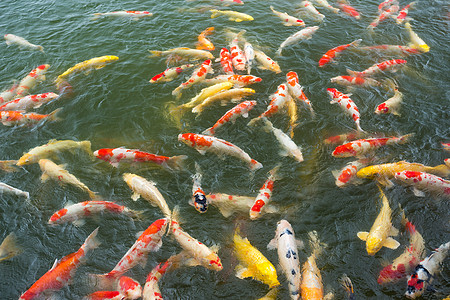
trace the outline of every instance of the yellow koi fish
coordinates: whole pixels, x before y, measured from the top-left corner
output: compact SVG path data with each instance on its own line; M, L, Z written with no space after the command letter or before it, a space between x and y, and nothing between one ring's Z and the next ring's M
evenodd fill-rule
M222 15L228 16L229 20L232 21L238 22L247 21L251 21L255 19L251 16L247 14L229 10L221 10L211 9L210 12L212 13L211 18L215 18Z
M253 95L256 91L250 88L235 88L237 89L232 89L220 92L207 98L200 104L196 106L192 109L192 112L200 115L206 107L218 101L223 105L227 104L227 101L230 100L233 102L239 102L243 97Z
M409 22L406 22L405 24L405 28L408 32L410 36L411 43L409 45L410 47L418 50L423 53L429 52L430 48L412 29L412 28Z

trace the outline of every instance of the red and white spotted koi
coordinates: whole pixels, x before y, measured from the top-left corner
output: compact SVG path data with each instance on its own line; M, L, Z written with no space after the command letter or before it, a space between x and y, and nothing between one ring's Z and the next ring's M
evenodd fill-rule
M332 104L337 103L347 114L351 115L356 125L358 131L363 131L361 127L360 126L360 114L358 109L355 103L345 94L344 94L336 89L332 88L328 88L327 91L332 100L329 102Z
M142 288L140 284L135 280L131 278L126 276L122 276L119 280L117 286L119 291L124 295L125 299L129 300L133 300L138 299L141 297L142 293Z
M287 85L283 83L278 86L277 90L271 97L271 101L268 106L265 112L264 112L258 117L251 120L248 124L249 126L253 126L255 123L257 121L264 117L269 117L278 112L281 108L285 106L289 100L288 94Z
M208 203L212 205L217 207L222 215L227 218L236 213L243 214L247 214L254 203L256 198L250 196L230 195L222 193L207 194L206 196ZM264 211L260 212L263 214L266 213L273 213L278 212L278 208L269 204L270 205L266 205Z
M430 192L436 195L445 197L450 198L450 181L442 178L436 175L424 172L412 171L404 170L406 171L398 172L394 175L396 179L413 187L415 195L423 197L425 196L422 191Z
M353 7L347 3L339 2L337 4L341 10L343 12L349 16L350 16L358 20L360 19L360 13Z
M192 191L193 197L192 195L192 200L189 201L189 204L193 206L197 211L201 213L205 213L207 211L208 207L209 204L207 200L206 195L201 186L202 173L199 164L195 163L196 173L192 176L193 184Z
M200 265L208 269L216 271L221 271L223 268L221 260L217 254L218 248L217 246L209 248L204 244L200 242L194 238L184 231L182 229L179 224L178 219L178 207L175 208L172 214L171 228L170 232L172 233L176 240L184 250L191 257Z
M303 91L303 87L299 84L299 79L297 73L293 71L286 73L287 85L289 92L294 99L299 100L307 105L313 117L315 116L315 114L311 103Z
M272 71L276 73L280 73L281 71L279 64L264 53L263 52L258 50L254 50L255 54L255 59L259 62L260 66L258 66L259 69L268 70Z
M111 213L118 214L123 214L135 218L140 216L141 212L136 211L129 209L125 206L119 205L113 202L105 201L84 201L86 202L77 203L66 207L54 213L49 219L48 224L61 224L69 222L75 222L85 217L89 217L106 211Z
M123 295L118 291L98 291L93 293L92 293L83 298L83 300L122 300L124 299L124 295Z
M324 142L326 144L331 144L335 145L338 144L342 144L342 143L358 139L363 137L367 134L365 132L355 131L353 132L351 132L339 135L333 136L330 137L325 139Z
M199 34L196 49L201 50L206 50L210 51L215 50L215 46L214 45L211 41L206 38L206 36L211 34L214 30L214 27L209 27Z
M205 79L204 82L208 84L215 84L219 83L228 82L226 81L233 83L235 86L240 87L246 86L257 83L262 81L263 80L259 77L251 75L242 75L234 74L232 75L219 75L213 78L209 79ZM256 50L255 53L256 55Z
M176 67L169 68L164 71L161 73L154 76L149 82L151 83L168 82L179 76L183 71L194 66L194 64L187 64Z
M382 83L374 79L370 78L357 77L344 75L343 76L339 76L331 78L329 82L334 83L344 86L352 86L365 87L363 88L370 87L377 87L382 86Z
M398 12L399 8L400 7L396 4L392 4L388 9L381 11L377 17L371 22L367 28L370 30L372 30L379 25L380 22L392 16Z
M284 26L305 26L305 22L302 20L292 16L286 13L284 13L274 10L273 6L270 6L270 8L274 14L280 18Z
M46 80L45 79L45 74L48 69L51 65L45 64L39 66L33 70L24 78L20 81L19 85L16 90L16 94L15 97L18 98L22 97L28 94L30 90L36 86L38 82Z
M248 116L248 112L256 105L256 101L245 101L228 110L212 127L211 127L205 130L202 134L210 135L212 136L214 135L216 130L221 127L226 123L230 122L234 123L236 119L240 116L242 116L245 118L249 117Z
M45 119L49 121L57 121L61 120L55 115L61 110L60 108L55 110L49 114L26 113L19 111L0 111L0 121L3 125L8 126L23 125L28 126L34 125Z
M357 171L366 166L367 166L368 162L367 160L357 160L347 164L344 168L339 171L336 170L331 172L336 179L335 184L339 187L341 188L347 186L353 182L355 182Z
M213 73L212 66L211 67L212 62L209 58L208 60L204 61L200 67L195 70L191 76L187 81L183 83L172 92L172 95L176 96L177 98L181 97L181 91L199 82L203 81L208 73Z
M398 89L394 89L394 96L390 98L376 107L375 112L377 114L384 114L391 113L398 116L401 114L397 111L399 111L402 101L403 95Z
M356 48L359 50L371 52L369 51L375 51L383 53L385 55L397 55L406 56L423 53L420 50L410 46L396 45L377 45L373 46L361 47Z
M262 187L261 187L253 205L249 210L250 220L254 220L260 217L263 210L265 206L270 202L274 186L274 182L280 177L276 174L279 172L280 166L278 165L269 171L269 175Z
M48 92L46 93L26 96L12 100L0 106L0 111L27 110L33 108L37 108L44 104L49 102L59 97L59 95L52 92Z
M13 84L10 89L4 91L0 93L0 104L3 103L8 102L13 99L16 93L16 90L18 86L18 84Z
M228 75L233 75L234 73L232 61L230 52L226 48L222 48L220 52L220 62L224 72Z
M119 148L104 148L94 151L93 155L102 160L109 162L113 167L118 167L119 163L126 162L124 163L143 162L151 162L165 167L171 169L176 169L178 170L183 169L183 164L187 157L186 155L174 156L170 157L153 154L139 150L131 149L121 147Z
M400 10L398 15L397 16L396 20L397 24L400 24L406 20L411 18L407 18L408 13L410 8L413 8L411 7L415 6L416 2L412 2L410 3Z
M91 19L93 20L97 19L103 16L106 17L130 17L134 19L132 20L139 20L140 18L149 17L150 17L154 14L148 11L113 11L115 12L99 13L93 13L94 17Z
M352 157L354 156L359 157L363 156L369 152L374 150L383 146L399 144L403 144L407 142L415 134L408 134L403 136L399 137L374 138L362 139L353 141L336 147L332 154L335 157Z
M122 258L113 269L113 270L105 274L91 274L93 280L99 287L108 289L115 286L120 277L129 270L138 264L145 265L148 253L158 251L162 245L162 238L166 232L167 227L170 219L164 218L155 221L142 233L133 245Z
M319 67L322 67L327 64L333 61L341 52L350 47L357 47L363 39L359 39L347 44L338 46L331 49L326 52L319 61Z
M238 44L239 40L239 37L246 31L242 31L236 35L232 40L230 44L230 50L232 63L233 65L236 70L241 71L245 70L246 66L246 58L244 53L240 48Z
M395 59L393 60L385 61L374 65L365 70L360 72L354 71L347 69L347 71L351 76L362 77L367 77L372 76L381 72L388 71L395 72L402 67L407 63L407 61L402 59Z
M252 171L262 168L262 164L257 161L253 159L243 150L237 146L229 142L215 137L204 135L191 133L178 134L178 140L196 149L199 153L203 155L207 152L211 152L215 153L220 156L226 154L240 159L247 163L249 167Z
M96 238L98 231L97 227L87 238L79 250L64 257L60 260L56 260L52 268L36 281L26 292L22 294L19 300L29 300L38 298L43 293L48 290L59 290L68 284L75 274L76 270L81 264L85 262L85 257L88 252L98 247L100 244Z
M303 1L298 5L302 8L307 12L309 17L316 21L322 22L325 17L325 16L318 11L310 1L304 0L306 1Z

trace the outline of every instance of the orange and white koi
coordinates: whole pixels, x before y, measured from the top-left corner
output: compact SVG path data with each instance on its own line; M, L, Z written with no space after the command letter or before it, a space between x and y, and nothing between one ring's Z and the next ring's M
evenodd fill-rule
M396 45L374 45L376 46L358 47L357 50L366 51L377 51L382 53L386 55L397 55L406 56L423 53L421 51L415 48L410 46Z
M343 0L342 2L338 2L337 4L342 12L358 20L360 19L360 13L353 7L347 3L346 4Z
M108 289L115 286L119 278L129 270L138 264L141 264L145 266L148 253L158 251L162 245L162 238L165 234L169 221L166 217L155 221L142 233L133 245L111 271L105 274L91 274L92 281L102 288L106 288Z
M125 298L125 299L132 300L138 299L141 297L142 293L142 288L140 284L135 280L131 278L126 276L122 276L119 280L117 285L118 289L120 292Z
M256 91L250 88L236 88L220 92L207 98L200 104L196 106L192 109L192 113L196 113L199 116L203 111L207 107L216 102L220 101L222 105L226 105L228 101L236 102L240 101L244 97L249 96L255 94Z
M252 127L255 123L257 121L264 117L266 117L266 118L271 116L277 112L286 105L290 98L288 96L288 90L287 85L283 83L278 86L277 90L271 97L271 101L268 106L265 112L263 112L260 116L253 119L247 124Z
M193 182L192 193L192 200L189 201L189 204L193 206L197 211L201 213L205 213L207 211L209 204L206 195L201 186L202 173L201 172L200 166L196 163L195 164L196 172L192 177Z
M10 89L4 91L0 93L0 104L3 103L8 102L13 99L16 94L16 90L18 86L18 84L13 84Z
M317 267L316 260L323 250L324 245L321 244L318 238L317 232L313 231L308 233L312 250L311 254L303 265L302 270L302 280L300 285L301 295L301 300L316 300L323 299L323 288L322 279L319 268Z
M253 159L243 150L237 146L229 142L215 137L204 135L191 133L178 134L178 140L196 149L199 153L203 155L207 152L211 152L215 153L220 156L226 154L240 159L248 164L250 170L254 171L258 169L262 168L262 164L257 161Z
M230 21L240 22L245 21L251 21L255 19L251 16L247 14L229 10L224 10L210 9L211 14L211 18L215 18L219 16L223 15L227 16Z
M228 110L212 127L211 127L202 132L202 134L211 135L211 136L215 134L216 130L223 126L225 124L229 122L230 122L234 123L236 119L240 116L242 116L245 118L249 117L248 116L248 112L256 105L256 101L245 101Z
M164 71L161 73L154 76L149 82L151 83L168 82L179 76L179 74L183 72L185 70L194 66L193 64L187 64L176 67L169 68Z
M171 228L170 232L172 233L176 240L185 251L200 265L208 269L216 271L221 271L223 268L222 263L218 255L217 256L218 247L216 246L210 248L205 245L194 238L184 231L182 229L179 224L178 219L178 207L175 208L172 214Z
M299 100L307 105L313 117L315 116L315 114L311 103L303 91L303 87L299 84L299 79L297 73L293 71L291 71L286 74L287 85L289 92L294 99Z
M14 233L12 232L6 236L0 245L0 262L11 258L19 254L23 251L22 247L19 246L16 241L16 237Z
M325 17L325 16L318 11L310 1L305 0L300 3L299 6L305 10L310 18L316 21L321 22L322 22Z
M204 61L200 67L195 70L189 79L174 90L172 91L172 95L176 96L177 98L181 97L181 91L199 82L203 81L208 73L213 73L212 66L211 67L212 62L209 58L208 60Z
M59 166L52 161L48 159L41 159L38 161L41 171L42 171L41 182L45 182L50 179L56 180L62 184L68 184L76 187L89 194L90 198L93 199L98 198L95 192L91 191L87 186L66 170L61 166Z
M400 24L406 20L411 18L407 18L408 13L410 8L414 7L416 3L415 1L410 3L400 10L398 16L397 14L396 20L397 24Z
M286 134L282 130L275 128L271 122L267 118L263 117L264 125L265 130L274 134L282 149L279 153L282 156L289 156L293 158L298 162L302 162L304 159L300 147L296 145L294 141Z
M214 27L209 27L200 33L198 37L198 41L196 47L196 49L201 50L206 50L210 51L215 50L215 46L214 45L211 41L206 38L206 36L211 34L214 30Z
M349 86L368 87L377 87L382 86L382 83L374 79L370 78L358 77L343 75L344 76L339 76L331 78L329 82L334 83L344 86Z
M269 175L262 187L260 189L258 194L255 199L254 203L249 211L250 220L254 220L260 217L262 212L267 204L270 202L273 191L274 186L274 182L279 178L278 174L280 166L278 165L269 171Z
M367 134L365 132L357 131L353 131L355 132L351 132L339 135L329 137L324 140L324 143L329 145L331 144L335 145L336 144L341 144L345 142L355 140L361 138Z
M450 181L442 178L436 175L431 174L424 172L412 171L406 170L401 172L397 172L394 177L398 180L406 184L411 185L414 189L414 194L417 196L423 197L426 195L422 192L425 191L430 192L436 195L445 197L450 198Z
M255 61L255 54L253 46L249 42L245 41L244 48L244 53L247 64L247 74L250 74L252 66L254 65Z
M381 270L377 280L378 284L384 284L396 282L410 274L420 262L420 261L424 256L425 244L424 240L422 236L416 229L414 225L405 218L402 221L408 232L410 237L409 240L409 244L401 255L395 259L394 259L392 263L385 267Z
M30 198L29 195L29 193L13 187L5 183L1 182L0 183L0 193L10 193L14 194L18 196L22 196L28 199Z
M135 218L140 216L141 212L135 211L128 208L124 206L108 201L84 201L86 202L77 203L66 207L54 213L49 219L48 224L52 225L55 224L61 224L69 222L73 222L74 223L83 218L95 215L104 212L108 212L116 214L121 214L129 216Z
M60 260L56 260L52 268L41 277L25 292L21 295L20 300L25 300L36 299L43 293L48 290L58 290L64 287L73 277L78 267L86 261L85 257L88 252L98 247L100 243L97 241L96 236L98 232L98 227L89 235L79 250L64 257Z
M379 25L380 22L390 17L391 17L398 12L399 8L400 7L396 4L392 4L388 9L384 10L382 10L376 18L368 25L367 29L372 30Z
M34 88L38 83L45 80L45 74L50 66L51 65L45 64L43 64L34 69L25 77L20 81L19 85L16 90L15 98L19 98L24 96L28 94L30 90Z
M403 144L409 141L413 134L408 134L403 136L399 137L374 138L362 139L353 141L336 147L332 154L335 157L350 157L354 156L359 157L363 156L369 152L374 150L383 146L399 144Z
M296 43L300 41L301 40L306 40L311 39L312 35L320 28L317 26L310 26L312 27L307 27L295 33L290 36L284 41L281 44L276 52L277 55L281 55L282 51L285 47Z
M357 47L363 39L359 39L347 44L338 46L331 49L326 52L319 61L319 67L322 67L327 64L335 60L335 59L341 52L350 47Z
M334 7L329 4L327 0L313 0L316 4L317 5L319 6L327 9L334 13L339 13L340 10L339 9Z
M450 242L445 243L447 244L442 244L439 248L435 249L430 255L421 261L414 271L409 277L407 281L407 290L405 296L410 299L414 299L421 296L427 288L433 281L440 271L442 265L444 261L447 256L450 249Z
M345 94L344 94L336 89L332 88L328 88L327 91L329 95L332 100L329 102L332 104L337 103L347 114L351 115L356 125L358 131L363 131L361 127L360 126L360 114L358 109L355 103Z
M290 223L286 220L279 220L277 226L275 236L269 243L267 247L269 250L276 249L278 254L279 262L288 281L288 286L290 293L290 298L294 300L299 299L300 295L300 285L301 281L300 264L298 254L298 247L303 248L303 242L295 239L295 234Z
M395 115L400 116L399 110L402 102L403 94L395 88L394 91L394 96L390 98L376 107L375 112L377 114L384 114L391 113Z
M240 87L241 87L257 83L262 81L263 80L259 77L251 75L241 75L235 74L233 75L219 75L213 78L204 80L204 83L210 84L214 84L226 82L230 82L234 84L235 86ZM256 50L255 53L256 55Z
M180 47L171 49L165 51L149 50L149 51L152 55L157 57L162 56L176 55L189 58L195 60L204 59L202 60L209 59L214 59L214 55L211 52L203 50L193 49L186 47Z
M142 296L143 300L163 300L163 299L158 283L164 274L173 269L174 264L173 259L179 257L181 253L180 254L171 256L168 260L163 263L159 263L156 267L153 268L146 278L146 282L144 286ZM175 259L178 260L180 259Z
M332 171L332 173L336 180L335 182L336 186L340 187L341 188L346 186L350 184L355 181L355 178L358 170L359 170L368 164L365 161L361 160L357 160L347 164L344 168L339 171L335 170L336 171Z
M226 73L224 74L230 75L234 74L233 66L230 52L226 48L222 48L220 52L220 62L224 72Z
M143 162L150 162L166 167L170 169L174 169L178 170L183 169L183 164L187 157L186 155L174 156L170 157L158 155L138 150L119 147L121 148L104 148L94 151L93 155L102 160L109 162L113 167L118 167L119 163L126 162L124 163Z
M45 104L59 97L59 95L52 92L48 92L46 93L26 96L12 100L0 106L0 111L5 111L24 110L28 110L32 108L37 108L44 104Z
M385 0L379 4L378 8L378 12L381 13L381 12L386 10L393 5L398 5L398 0Z
M430 48L412 29L411 24L408 22L405 23L405 28L408 32L410 36L410 41L412 42L408 45L411 47L418 50L423 53L429 52Z
M61 119L57 117L57 113L62 110L60 108L55 110L49 114L38 114L33 112L29 113L24 113L20 111L0 111L0 121L3 125L8 126L23 125L27 126L28 125L34 125L43 120L54 121L58 121Z
M258 66L259 69L268 70L272 71L276 73L280 73L281 71L279 64L264 53L263 52L258 50L254 50L255 54L255 60L259 62L260 66Z
M104 17L130 17L134 19L132 20L138 20L145 17L150 17L154 14L148 11L112 11L114 12L100 13L93 13L94 17L91 19L93 20L97 19L103 16Z
M124 295L123 295L118 291L97 291L95 292L90 294L83 298L83 300L122 300L124 299Z
M8 46L11 45L16 45L22 48L25 48L33 50L38 50L44 53L43 48L42 46L33 44L28 41L25 39L19 36L17 36L13 34L5 34L4 37Z
M149 181L142 177L134 174L128 173L124 173L123 178L129 187L133 192L132 197L131 195L132 200L137 201L138 198L141 197L148 201L152 206L158 206L166 218L169 219L171 218L171 212L166 201L160 192L157 188L155 182Z
M231 58L233 66L236 70L241 71L245 70L246 66L246 58L244 53L241 49L238 44L239 40L239 38L244 32L245 31L241 31L233 38L230 44L230 48Z
M280 12L275 10L274 10L273 6L270 6L270 8L274 14L280 18L284 26L305 26L305 25L304 21L295 17L288 15L290 14Z
M374 65L365 70L360 72L354 71L347 69L347 71L351 76L362 77L367 77L372 76L381 72L388 71L395 72L405 65L408 61L401 59L395 59L393 60L385 61Z

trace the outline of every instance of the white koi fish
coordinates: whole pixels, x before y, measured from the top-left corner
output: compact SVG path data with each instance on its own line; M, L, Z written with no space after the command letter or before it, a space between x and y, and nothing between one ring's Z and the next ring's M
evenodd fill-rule
M11 258L21 253L24 250L17 244L16 239L16 237L14 233L10 233L2 242L0 245L0 262Z
M394 175L395 179L396 179L406 184L411 185L414 189L414 194L419 197L425 197L424 191L430 192L436 195L445 197L450 199L450 181L442 178L436 175L424 172L412 171L407 170L398 172Z
M275 181L279 179L278 173L280 166L278 165L269 171L269 175L267 179L263 185L260 189L258 194L255 199L254 203L249 211L250 220L254 220L260 217L262 212L266 205L270 202L272 194Z
M306 11L309 17L314 20L320 22L322 22L325 17L325 16L318 11L310 1L305 0L300 3L299 6Z
M31 50L38 50L44 53L43 48L42 46L33 44L21 37L17 36L13 34L5 34L4 37L8 46L11 45L16 45L22 48L27 48Z
M288 90L287 85L283 83L279 85L276 92L272 95L271 96L271 101L268 106L265 112L264 112L259 116L251 120L248 124L250 126L254 126L256 121L260 120L265 117L265 118L270 117L274 114L276 113L282 108L287 105L288 102L290 98L288 94Z
M16 94L16 90L18 86L16 83L12 85L11 88L4 91L0 93L0 104L3 103L8 102L13 99Z
M253 17L247 14L229 10L222 10L212 9L210 10L211 14L211 18L215 18L219 16L223 15L227 16L230 21L240 22L245 21L253 21L254 19Z
M234 195L230 195L222 193L206 194L206 198L209 204L216 206L224 217L228 218L234 213L244 214L248 213L251 208L255 202L256 197L244 196ZM260 214L269 213L273 213L278 212L277 208L269 204Z
M283 48L290 45L294 44L300 41L301 40L306 40L311 39L312 35L320 28L317 26L310 26L312 27L307 27L295 33L290 36L283 42L282 43L276 52L277 55L281 55Z
M224 155L224 154L236 157L247 163L249 167L252 171L262 168L262 164L255 160L250 157L247 153L237 146L231 143L221 139L215 137L204 135L191 133L178 134L178 140L196 149L199 153L203 155L207 152L211 152L215 153L220 156Z
M264 124L265 124L264 129L269 132L273 133L283 149L280 153L281 156L289 156L293 158L298 162L302 162L304 160L302 155L301 148L295 144L289 136L279 129L274 127L272 123L266 118L263 118Z
M398 89L394 89L394 96L390 98L376 107L375 112L377 114L384 114L391 113L395 115L400 116L399 110L402 102L403 95Z
M254 65L255 61L255 54L253 46L248 42L246 41L244 45L244 51L245 57L247 64L247 74L250 74L252 66Z
M50 66L51 65L45 64L43 64L34 69L25 77L20 81L19 85L16 90L16 93L15 98L19 98L24 96L28 94L30 90L34 88L38 83L45 80L45 74Z
M235 88L237 89L232 89L221 92L207 98L203 102L192 109L192 113L198 114L197 117L202 113L205 108L215 103L220 101L221 105L226 105L229 101L234 102L238 102L244 97L249 96L255 94L256 91L250 88Z
M406 56L423 53L421 51L417 49L410 46L396 45L373 45L375 46L358 47L357 50L372 52L373 51L379 52L385 55L392 55L396 56L398 55L402 56Z
M29 193L13 187L9 185L2 182L0 182L0 192L3 193L10 193L14 194L18 196L22 196L28 199L29 199Z
M360 126L360 114L358 109L355 103L345 94L344 94L336 89L332 88L328 88L327 91L331 99L330 103L333 104L337 103L347 114L351 115L356 125L358 131L363 132L362 128Z
M292 97L296 100L302 102L307 105L313 117L315 116L315 114L311 103L304 93L303 91L303 87L299 84L299 80L298 76L296 72L291 71L286 74L287 84L287 86Z
M181 97L181 91L199 82L203 81L208 73L213 73L213 72L211 65L212 61L209 59L204 62L203 62L201 66L195 70L189 79L174 90L173 89L172 95L176 96L177 98Z
M411 47L417 49L423 53L429 52L430 48L412 29L411 24L408 22L405 23L405 28L408 32L410 36L410 41L412 42L408 45Z
M286 220L280 220L277 224L277 228L275 233L275 237L270 241L267 247L270 250L277 249L279 262L288 281L288 285L290 293L290 298L294 300L299 299L300 295L300 285L301 281L300 264L298 254L298 247L303 248L303 242L295 239L295 234L290 223Z
M272 71L276 73L280 73L281 69L278 63L261 51L257 50L255 50L255 58L261 66L258 66L259 69L268 70Z
M28 110L34 108L38 108L43 105L59 97L57 93L49 92L41 94L34 95L30 95L15 99L8 102L0 106L0 111L13 111Z
M187 64L176 67L170 68L169 68L162 72L163 73L158 74L151 78L150 83L169 82L173 80L175 78L181 73L185 70L194 66L193 64Z
M130 17L134 20L138 20L145 17L150 17L154 14L148 11L113 11L115 12L98 13L94 13L94 18L93 16L92 20L95 20L101 17Z
M284 26L305 26L305 25L304 21L295 17L288 15L290 14L280 12L275 10L274 10L273 6L270 6L270 8L274 14L280 18Z
M382 72L387 71L395 72L405 65L408 61L401 59L395 59L393 60L385 61L381 63L375 64L367 69L363 71L360 72L354 71L347 69L347 71L351 76L362 77L368 77Z
M177 55L195 60L197 60L204 59L202 60L210 59L214 59L214 55L210 52L205 50L201 50L184 47L180 47L171 49L165 51L149 50L149 51L152 55L157 57L162 56Z
M334 13L338 14L340 10L339 9L334 7L329 4L327 0L313 0L318 6L323 7L329 10Z

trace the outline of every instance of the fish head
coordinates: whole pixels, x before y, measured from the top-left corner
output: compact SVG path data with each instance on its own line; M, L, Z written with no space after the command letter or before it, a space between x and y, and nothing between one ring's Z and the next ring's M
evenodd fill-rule
M102 149L97 150L93 152L93 155L98 158L106 161L110 160L110 159L113 155L113 149L106 148L102 148Z
M112 55L108 55L107 57L106 55L103 61L107 63L115 61L119 59L119 57Z
M137 299L141 297L142 293L142 288L140 284L138 282L131 278L126 276L122 276L119 280L118 285L119 289L127 299Z
M21 166L32 163L33 161L33 155L32 155L28 153L24 154L19 160L18 159L17 166Z
M379 238L374 236L369 236L366 242L366 249L368 254L372 256L376 253L381 249L383 245L383 241Z
M361 169L356 173L357 177L361 178L365 178L370 179L374 178L378 172L378 170L376 166L369 166Z
M382 114L389 113L389 107L385 104L387 103L381 103L380 106L379 104L375 110L375 113L378 114Z
M337 89L333 88L327 88L327 92L331 99L338 98L339 96L338 97L338 93Z
M124 181L131 187L132 185L132 181L136 176L136 175L129 173L124 173L123 176Z
M208 202L204 193L195 193L195 194L193 197L193 204L192 204L196 210L200 213L204 213L207 211L208 207Z
M68 211L68 209L66 208L64 208L55 213L51 216L48 222L48 224L58 224L62 217L66 215Z
M419 297L424 293L429 277L425 270L422 268L416 268L415 272L411 275L407 282L408 286L407 287L407 291L405 292L405 296L410 299L414 299L417 297Z
M271 288L280 285L280 283L277 278L277 274L276 270L272 264L268 261L262 264L259 264L257 268L262 271L261 273L262 277L262 281L266 284Z
M337 147L335 149L332 153L332 156L337 157L349 157L354 156L356 155L356 151L355 151L350 143L346 143L348 144L344 144Z
M208 265L207 268L216 271L221 271L223 268L223 266L219 257L215 252L214 252L207 256L208 261Z

